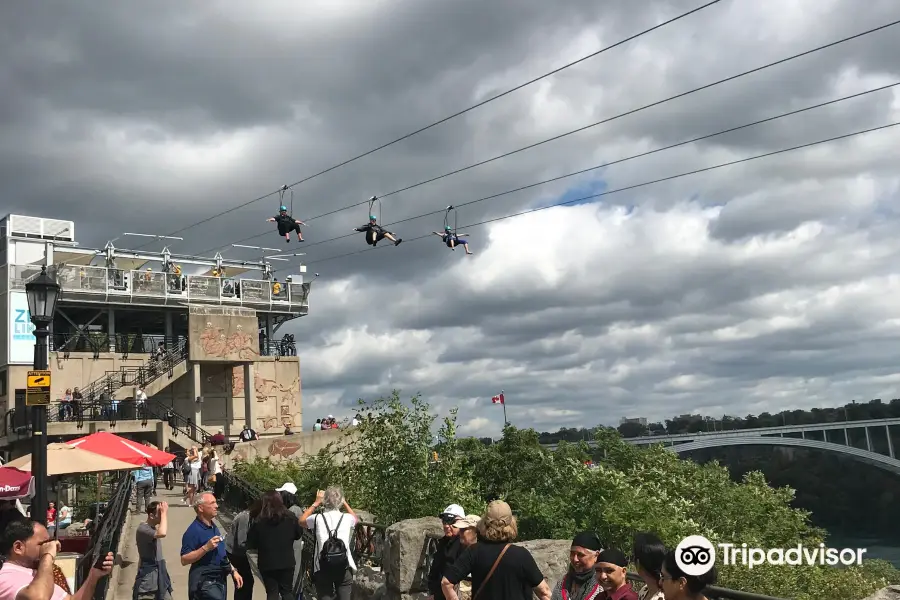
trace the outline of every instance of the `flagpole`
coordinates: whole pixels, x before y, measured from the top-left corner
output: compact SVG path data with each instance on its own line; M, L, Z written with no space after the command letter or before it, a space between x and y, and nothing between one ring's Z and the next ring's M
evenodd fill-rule
M500 396L502 400L502 403L504 415L504 427L508 426L509 424L507 417L505 399L504 391L502 390L501 389Z

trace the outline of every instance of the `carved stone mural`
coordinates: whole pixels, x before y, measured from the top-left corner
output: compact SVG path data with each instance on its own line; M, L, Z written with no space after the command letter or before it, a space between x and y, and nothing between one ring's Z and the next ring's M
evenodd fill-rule
M282 432L286 425L295 430L300 427L302 416L300 388L301 383L297 368L297 363L293 361L284 360L272 362L255 362L253 389L256 403L256 422L253 426L260 433ZM244 375L242 366L234 366L232 372L232 397L244 397Z
M214 307L204 307L203 311L192 307L189 317L189 336L190 342L189 357L191 361L205 361L226 362L249 361L255 360L259 355L259 342L257 332L257 319L254 312L241 309Z

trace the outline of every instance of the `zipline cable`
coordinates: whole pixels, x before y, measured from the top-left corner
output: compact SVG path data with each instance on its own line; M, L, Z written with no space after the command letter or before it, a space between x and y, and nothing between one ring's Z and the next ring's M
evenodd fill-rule
M900 81L890 84L823 102L745 124L664 146L569 173L529 184L473 200L453 205L454 209L467 206L526 190L543 185L629 161L712 138L792 116L842 102L900 86ZM442 213L445 210L435 210L387 224L394 225ZM350 233L308 244L305 248L356 236L358 233Z
M572 204L664 182L739 164L815 146L891 128L900 125L900 121L880 126L783 149L723 163L641 183L557 203L530 209L465 225L464 228L475 227L548 209ZM373 250L368 248L304 263L308 265L317 264L364 253ZM406 243L431 238L431 234L403 240ZM295 266L288 266L272 272L291 270ZM378 250L387 247L383 246L374 248Z
M382 198L397 194L484 165L586 130L687 96L764 70L877 32L900 24L900 19L791 56L740 73L628 111L529 145L417 183L377 196ZM364 205L369 201L359 202L306 219L307 222ZM266 231L240 240L234 243L241 243L271 233ZM219 246L198 254L218 249L226 246Z
M721 2L723 0L713 0L698 7L644 30L578 59L486 99L396 139L304 178L287 186L292 188L386 148L440 125L533 84L617 47L627 43ZM228 214L234 211L265 199L277 194L279 190L267 194L211 216L167 235L173 235ZM148 244L135 248L140 249Z

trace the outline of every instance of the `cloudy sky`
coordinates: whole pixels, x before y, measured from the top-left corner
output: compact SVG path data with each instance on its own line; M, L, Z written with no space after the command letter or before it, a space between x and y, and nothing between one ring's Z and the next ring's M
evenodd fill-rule
M440 410L459 405L463 433L497 435L503 412L489 398L504 388L512 423L546 429L617 422L622 415L660 419L689 411L738 415L898 395L900 354L900 235L900 127L471 228L464 225L788 147L900 121L900 87L465 207L459 211L460 230L469 230L474 257L450 251L434 238L343 256L366 247L360 235L308 246L309 276L318 271L307 316L283 328L300 340L306 424L327 413L348 417L356 400L400 388L405 396L420 392ZM700 0L601 2L582 0L334 0L230 2L47 2L0 5L0 166L4 211L75 220L80 243L99 247L123 231L168 233L309 176L704 3ZM896 0L727 0L725 0L702 11L414 137L295 187L294 216L308 218L401 188L900 18ZM900 80L900 25L384 199L381 218L386 224ZM270 197L188 230L173 250L191 254L264 232L279 201ZM366 205L314 220L305 232L309 245L346 234L366 221ZM391 227L407 241L444 226L439 213ZM284 247L274 232L245 243Z

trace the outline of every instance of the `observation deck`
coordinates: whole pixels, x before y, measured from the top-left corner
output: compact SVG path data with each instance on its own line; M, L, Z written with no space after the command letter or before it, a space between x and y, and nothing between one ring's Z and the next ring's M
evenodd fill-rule
M57 280L64 292L60 300L60 305L75 304L122 305L151 307L168 306L185 306L189 304L206 304L249 308L268 313L308 314L310 283L278 282L269 280L205 275L182 275L171 273L66 264L57 264L56 269ZM9 265L9 290L24 291L26 282L41 272L41 265Z

